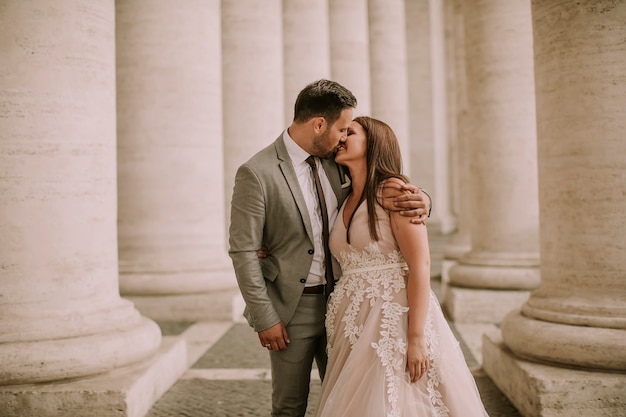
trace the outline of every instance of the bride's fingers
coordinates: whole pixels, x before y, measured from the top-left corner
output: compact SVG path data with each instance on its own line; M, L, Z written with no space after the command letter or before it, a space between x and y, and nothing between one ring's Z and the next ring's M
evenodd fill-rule
M430 366L429 362L420 362L422 363L407 364L406 369L409 374L410 380L412 382L416 382L420 379L427 373Z
M416 373L417 373L416 381L420 379L427 373L428 369L428 364L426 363L422 363L417 365Z

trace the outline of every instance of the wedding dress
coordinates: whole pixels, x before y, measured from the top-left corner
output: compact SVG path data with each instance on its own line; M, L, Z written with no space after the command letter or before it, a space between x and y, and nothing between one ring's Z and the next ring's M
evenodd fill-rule
M342 275L329 299L326 321L329 360L316 413L316 417L462 417L487 416L473 377L468 368L458 343L445 319L436 296L431 291L429 309L425 330L429 350L430 368L417 382L411 383L406 369L407 319L408 304L406 284L408 276L408 268L393 236L387 212L377 204L379 241L373 241L369 234L366 203L361 203L354 215L350 229L351 244L347 243L342 207L330 235L330 249L341 265Z

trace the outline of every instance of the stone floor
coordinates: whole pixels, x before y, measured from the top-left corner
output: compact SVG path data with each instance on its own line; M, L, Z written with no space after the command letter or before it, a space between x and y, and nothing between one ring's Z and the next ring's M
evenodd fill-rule
M271 387L269 367L269 357L266 350L259 347L257 336L247 324L223 321L190 323L159 323L165 337L184 337L189 344L188 355L189 368L181 378L155 403L146 417L246 417L269 416L271 407ZM519 413L501 392L481 370L481 338L485 325L456 325L450 324L460 342L468 364L473 374L487 410L491 417L520 417ZM440 270L442 249L447 237L431 233L432 287L437 296L441 295ZM319 377L313 370L307 416L313 416L320 389Z
M207 349L199 348L196 357L190 358L193 362L188 370L152 408L146 417L240 417L269 416L271 405L271 385L269 375L269 360L267 352L259 347L256 335L245 323L161 323L165 335L213 333L216 338L215 342L206 344ZM467 344L460 339L469 366L472 370L486 408L491 417L520 417L519 413L483 372ZM307 416L313 416L320 386L319 379L314 370Z

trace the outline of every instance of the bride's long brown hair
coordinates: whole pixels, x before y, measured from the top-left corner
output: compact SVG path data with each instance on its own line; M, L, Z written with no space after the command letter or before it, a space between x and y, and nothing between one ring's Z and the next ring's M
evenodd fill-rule
M402 160L400 148L396 135L387 124L379 120L365 116L361 116L354 119L364 129L366 137L366 155L367 175L363 193L357 205L365 200L367 205L370 237L375 241L379 240L377 225L376 204L383 205L379 193L381 185L389 178L397 178L408 183L409 179L402 174ZM347 225L347 242L350 243L349 231L354 211Z

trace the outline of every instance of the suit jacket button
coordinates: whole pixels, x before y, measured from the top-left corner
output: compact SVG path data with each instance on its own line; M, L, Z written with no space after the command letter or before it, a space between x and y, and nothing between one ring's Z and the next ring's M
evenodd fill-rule
M302 283L306 283L306 279L305 278L301 278L303 279L300 279L301 284Z
M314 250L313 249L309 249L308 252L308 254L312 255L314 252Z

